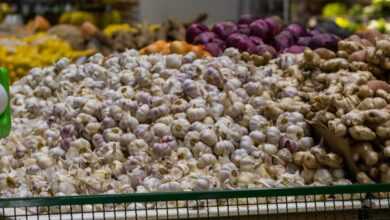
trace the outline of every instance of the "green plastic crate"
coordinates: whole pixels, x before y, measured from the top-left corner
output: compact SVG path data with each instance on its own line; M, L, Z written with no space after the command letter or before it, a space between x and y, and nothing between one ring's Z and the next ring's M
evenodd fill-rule
M390 184L372 184L370 185L349 185L325 187L282 188L241 190L196 192L158 193L141 193L110 195L76 196L44 198L22 198L0 199L0 216L6 219L68 219L72 220L85 219L167 219L209 219L213 218L224 219L315 219L322 220L333 219L364 220L368 219L377 220L390 220Z

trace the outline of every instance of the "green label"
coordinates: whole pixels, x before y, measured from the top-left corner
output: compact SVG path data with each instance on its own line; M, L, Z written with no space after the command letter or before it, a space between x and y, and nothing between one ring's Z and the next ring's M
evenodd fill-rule
M8 136L11 130L11 113L9 91L10 84L10 80L8 72L9 71L5 68L0 68L0 83L4 88L6 91L8 95L8 103L6 108L4 112L2 113L0 113L0 138L3 138Z

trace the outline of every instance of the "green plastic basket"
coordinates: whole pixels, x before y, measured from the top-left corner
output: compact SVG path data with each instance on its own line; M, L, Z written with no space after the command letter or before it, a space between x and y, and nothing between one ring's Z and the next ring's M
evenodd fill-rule
M350 185L322 187L284 188L198 192L154 193L139 193L110 195L76 196L41 198L20 198L0 199L0 216L6 219L68 219L72 220L85 219L201 219L217 218L222 219L318 219L339 219L364 220L368 219L377 220L390 220L390 184L372 184L370 185Z

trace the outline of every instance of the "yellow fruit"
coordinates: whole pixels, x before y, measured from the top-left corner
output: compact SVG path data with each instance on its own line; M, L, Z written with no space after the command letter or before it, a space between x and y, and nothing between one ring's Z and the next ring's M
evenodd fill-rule
M148 27L151 32L154 32L159 30L161 26L162 25L156 24L150 24L149 27Z
M85 22L90 22L94 24L96 24L94 16L90 13L81 11L74 11L70 12L66 12L63 14L62 15L59 20L61 24L65 24L80 25L84 23Z
M115 10L113 10L113 11L105 13L104 14L100 23L101 27L105 27L111 24L119 24L122 20L121 16L119 11Z
M10 71L11 81L14 82L26 75L31 68L47 66L55 62L62 57L67 57L70 59L76 59L82 56L87 56L93 53L95 51L76 51L72 49L68 42L64 41L52 36L41 33L20 39L10 38L9 40L15 41L14 45L8 46L0 45L0 66L6 66Z
M335 19L335 23L339 26L343 28L348 28L350 25L350 21L346 18L342 17L338 17Z
M113 24L106 27L103 32L106 36L112 37L113 34L117 32L134 32L138 31L136 29L129 26L129 24Z

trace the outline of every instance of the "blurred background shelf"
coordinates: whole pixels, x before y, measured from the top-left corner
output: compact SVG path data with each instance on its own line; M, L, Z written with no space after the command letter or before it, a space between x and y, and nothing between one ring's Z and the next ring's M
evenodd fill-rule
M121 20L126 22L130 22L136 18L134 9L139 6L138 0L79 0L81 1L73 0L4 0L3 2L10 4L14 13L22 16L24 20L28 20L38 15L44 16L53 23L59 22L59 18L62 13L76 10L79 11L85 11L90 13L101 14L105 13L105 12L114 10L119 12L121 16Z

